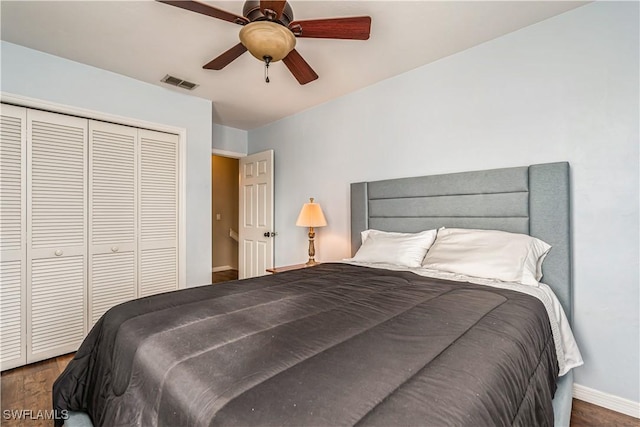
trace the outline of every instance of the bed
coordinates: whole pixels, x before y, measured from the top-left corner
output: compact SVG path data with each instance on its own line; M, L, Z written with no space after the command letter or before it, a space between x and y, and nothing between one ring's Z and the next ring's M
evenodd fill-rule
M96 324L53 389L54 410L71 412L67 425L362 425L551 425L568 425L571 403L571 372L559 378L558 342L548 308L533 296L506 288L498 288L349 263L328 263L311 268L225 284L188 289L136 300L111 309ZM553 289L569 319L571 314L571 283L568 163L556 163L523 167L351 184L352 250L355 255L364 229L410 232L442 227L502 230L534 236L553 245L542 266L545 282Z
M358 250L361 241L360 233L369 228L393 231L416 231L439 227L453 227L491 229L527 234L537 237L551 245L552 249L542 264L544 282L550 286L559 300L570 323L572 318L572 270L570 208L570 182L569 165L566 161L519 167L370 182L351 184L351 238L352 256ZM569 373L560 378L553 402L555 426L568 426L571 412L573 384L573 372ZM410 204L414 205L398 216L398 205L405 209ZM424 201L423 205L418 204L420 199Z

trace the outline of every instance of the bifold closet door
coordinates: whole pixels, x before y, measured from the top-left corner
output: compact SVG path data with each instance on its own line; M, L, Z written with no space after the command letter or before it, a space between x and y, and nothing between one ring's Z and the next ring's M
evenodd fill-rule
M146 130L139 130L140 151L139 204L140 213L139 220L139 296L141 297L178 289L178 136L174 135Z
M89 270L88 274L89 280L89 329L110 308L120 303L134 299L137 295L137 268L136 239L137 231L136 174L138 129L103 122L89 121Z
M26 320L25 315L26 289L23 285L26 281L26 109L18 107L2 104L0 112L0 369L5 370L26 364Z
M87 120L74 117L34 110L29 110L27 114L27 208L27 220L30 225L27 232L27 363L33 362L77 350L86 333L87 178Z

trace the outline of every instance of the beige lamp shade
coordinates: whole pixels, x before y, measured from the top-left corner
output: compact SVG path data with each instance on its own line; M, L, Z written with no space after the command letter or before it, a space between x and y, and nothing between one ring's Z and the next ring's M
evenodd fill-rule
M265 57L271 57L270 62L275 62L280 60L287 56L294 48L296 44L296 39L291 30L281 25L267 21L259 21L246 24L240 31L239 37L241 42L253 56L261 61L265 61Z
M297 219L296 224L297 226L308 227L321 227L327 225L321 206L317 203L313 203L314 198L310 198L310 202L304 204Z

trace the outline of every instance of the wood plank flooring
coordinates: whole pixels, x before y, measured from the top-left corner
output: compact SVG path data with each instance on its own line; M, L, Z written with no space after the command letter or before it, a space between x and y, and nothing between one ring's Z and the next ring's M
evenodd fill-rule
M31 410L34 415L40 410L50 410L52 406L51 390L54 382L72 358L73 353L3 372L0 378L2 416L0 422L2 426L53 427L53 421L47 420L9 420L5 418L5 410ZM571 427L602 427L606 426L629 427L640 427L640 420L589 403L574 399L572 412Z
M73 354L61 356L3 372L0 379L1 401L0 425L7 426L49 427L53 426L53 421L46 419L46 414L38 411L52 411L52 386L57 377L62 373L69 361L73 358ZM22 411L22 417L27 419L12 419L6 411Z
M238 279L238 270L226 270L224 271L212 273L212 283L214 284Z
M613 426L620 427L640 427L640 419L635 418L598 406L577 399L573 399L572 408L571 427Z

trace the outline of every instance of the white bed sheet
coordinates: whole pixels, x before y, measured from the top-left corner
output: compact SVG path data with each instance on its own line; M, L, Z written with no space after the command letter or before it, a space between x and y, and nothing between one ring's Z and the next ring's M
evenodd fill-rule
M412 268L388 264L355 262L348 260L343 260L342 262L354 265L397 271L409 271L422 276L455 281L465 282L518 291L535 297L543 303L547 311L553 335L559 367L559 376L565 375L573 368L583 365L583 360L573 334L567 317L557 297L549 286L541 282L538 286L526 285L514 282L505 282L493 279L480 278L425 268Z

